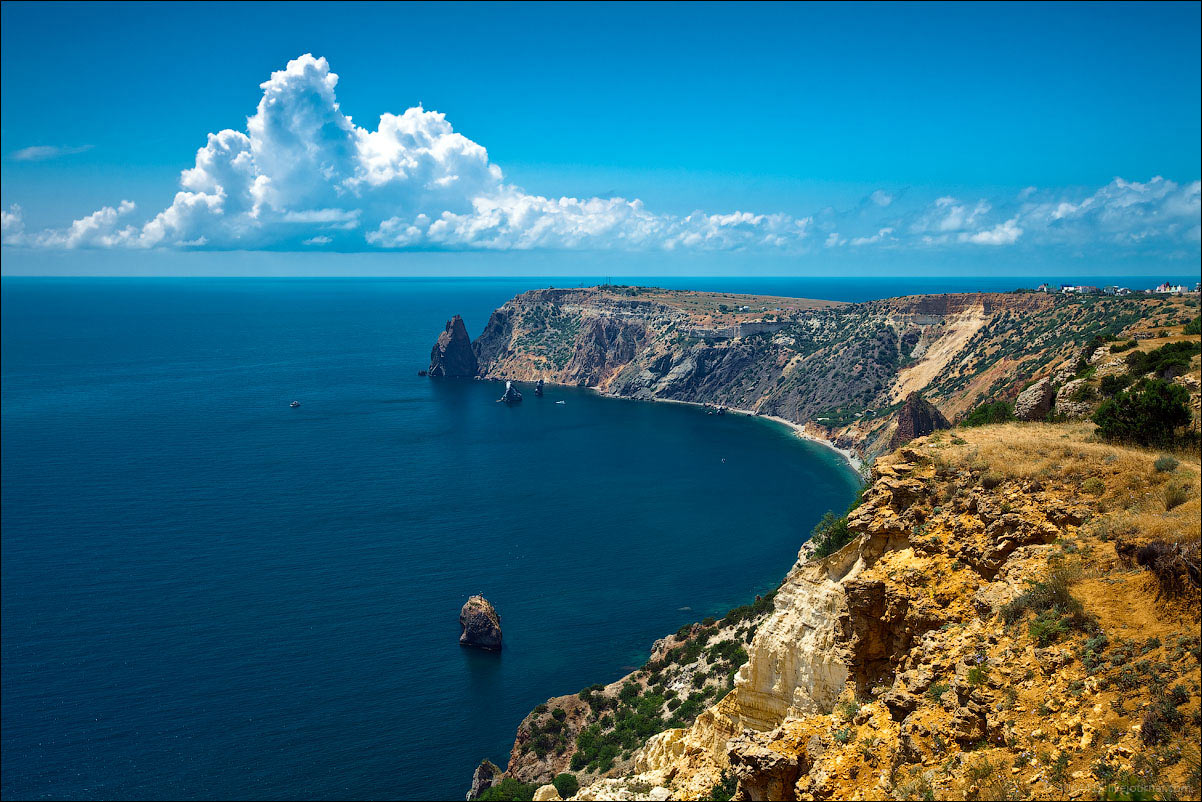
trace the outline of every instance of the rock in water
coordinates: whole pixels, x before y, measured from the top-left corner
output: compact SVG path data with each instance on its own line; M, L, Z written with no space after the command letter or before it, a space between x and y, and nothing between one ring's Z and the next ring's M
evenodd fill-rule
M522 400L522 395L511 381L507 381L505 392L498 401L508 404L520 403Z
M447 321L444 332L440 334L432 350L429 371L429 376L460 377L475 377L478 369L477 359L461 316L455 315L451 320Z
M913 439L928 435L937 430L950 428L950 422L934 405L924 399L916 392L911 392L899 413L898 426L888 447L892 450Z
M475 595L468 599L461 611L460 620L463 630L459 640L461 645L478 647L490 650L500 650L502 641L502 634L499 616L491 604L483 596Z
M497 765L485 758L474 772L470 789L466 797L467 802L471 802L477 799L498 780L502 772Z
M1051 381L1045 377L1021 392L1015 402L1015 416L1020 420L1028 421L1043 420L1051 409L1055 395L1053 391Z
M542 397L544 390L544 379L539 379L536 383L534 391L536 397Z

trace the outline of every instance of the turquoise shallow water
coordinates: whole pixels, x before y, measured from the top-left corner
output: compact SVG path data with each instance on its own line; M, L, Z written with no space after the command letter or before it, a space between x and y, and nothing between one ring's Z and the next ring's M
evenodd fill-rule
M615 678L643 660L653 639L775 587L820 513L847 505L856 483L835 454L768 422L709 416L692 407L608 399L582 390L555 388L512 409L496 404L496 384L417 378L446 316L460 311L475 335L494 306L540 281L3 280L3 627L3 795L7 798L461 798L475 764L486 756L503 763L518 720L544 698ZM487 594L504 617L505 650L498 656L459 648L457 612L468 594Z

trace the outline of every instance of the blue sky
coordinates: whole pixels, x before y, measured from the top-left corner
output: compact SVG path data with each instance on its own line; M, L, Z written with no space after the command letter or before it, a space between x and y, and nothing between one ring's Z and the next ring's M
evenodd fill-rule
M4 272L277 272L520 273L758 273L925 272L1190 273L1199 267L1200 4L567 5L67 4L5 2L3 9L0 202L5 210Z

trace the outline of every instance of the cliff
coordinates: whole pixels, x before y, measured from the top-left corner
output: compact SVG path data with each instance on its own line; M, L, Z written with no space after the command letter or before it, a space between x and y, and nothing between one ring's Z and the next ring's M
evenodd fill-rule
M1052 375L1077 362L1080 350L1099 334L1121 335L1156 318L1185 314L1184 300L1161 298L1083 298L1035 293L976 293L905 297L855 304L788 298L608 286L591 288L536 290L519 295L495 311L473 346L480 378L554 382L588 387L619 396L719 404L804 424L838 445L868 457L890 449L905 400L918 391L940 416L955 422L982 401L1014 400L1029 380ZM939 422L933 413L922 419Z
M773 598L772 611L756 626L730 690L683 728L670 725L645 739L625 763L584 777L577 799L707 799L726 791L740 799L1095 798L1107 787L1154 786L1197 798L1200 658L1198 586L1187 579L1171 594L1166 579L1130 555L1192 548L1196 563L1200 489L1198 461L1178 463L1169 477L1154 467L1155 454L1092 442L1088 424L1014 424L933 434L879 460L862 501L847 517L853 540L824 560L799 559ZM647 691L630 691L612 715L640 707ZM1166 510L1164 487L1185 486L1187 500ZM601 719L587 712L582 723Z
M476 376L478 369L478 364L471 341L461 317L456 314L451 320L447 321L444 332L441 333L432 349L428 372L430 376L470 378Z
M903 298L858 305L628 288L528 292L500 308L475 344L481 376L584 384L612 394L725 404L794 419L876 460L869 485L829 550L807 545L775 594L657 641L647 664L618 682L550 700L521 722L505 776L509 792L558 799L557 785L574 788L573 799L994 799L1119 798L1146 790L1190 799L1199 796L1200 670L1199 520L1202 470L1196 452L1175 457L1099 442L1091 422L1062 422L1089 413L1115 387L1147 375L1167 375L1188 393L1196 432L1202 400L1197 339L1182 335L1179 325L1196 315L1196 301L1176 299L1070 299L1032 294L975 294ZM1030 408L1050 421L942 429L982 401L1010 401L1032 387Z

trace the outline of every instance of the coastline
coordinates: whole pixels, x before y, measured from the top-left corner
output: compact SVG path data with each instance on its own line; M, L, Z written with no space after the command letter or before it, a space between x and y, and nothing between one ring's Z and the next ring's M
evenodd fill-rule
M768 420L778 423L792 430L796 436L818 444L839 454L855 474L860 475L863 465L863 460L849 449L840 448L828 439L812 433L805 428L806 424L797 423L778 416L764 414L740 408L726 407L727 413ZM593 391L608 397L631 400L688 405L703 408L714 405L705 402L697 402L674 399L654 398L633 398L597 390Z

